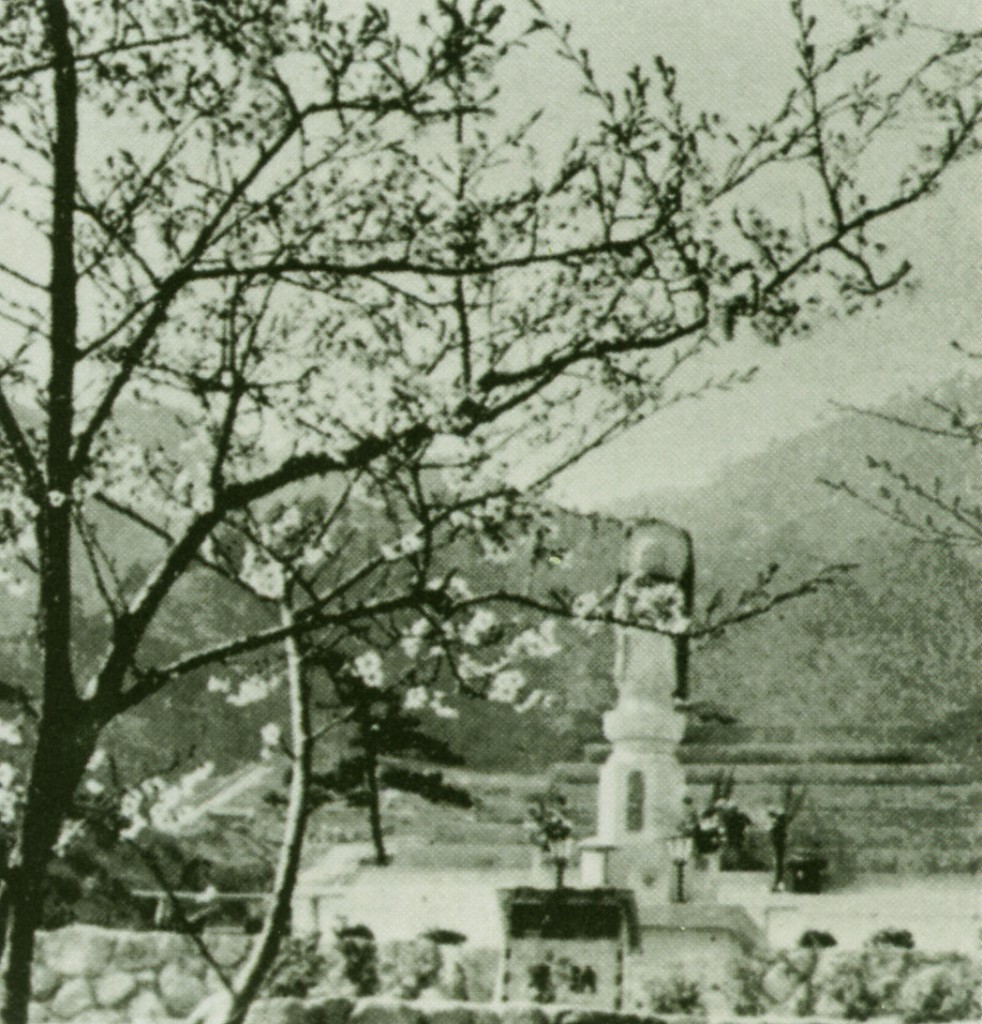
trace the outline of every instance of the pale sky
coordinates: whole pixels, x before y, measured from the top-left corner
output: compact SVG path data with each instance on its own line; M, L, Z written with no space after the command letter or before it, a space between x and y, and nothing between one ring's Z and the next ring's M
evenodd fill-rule
M953 172L940 195L896 219L887 238L896 244L896 258L910 257L922 285L914 295L895 297L883 311L845 322L826 322L808 339L794 340L775 350L747 338L718 352L717 370L761 366L756 381L734 392L680 405L655 416L566 475L556 493L561 500L581 508L598 508L645 491L707 481L724 463L759 450L835 414L830 400L873 406L900 392L922 391L966 368L965 360L952 350L949 342L978 343L982 309L982 224L979 205L982 163L977 160ZM779 88L788 84L793 60L787 0L605 0L543 0L550 15L573 22L576 42L589 48L599 76L614 87L634 62L649 66L656 52L678 67L680 93L689 108L722 112L739 124L763 120L779 101ZM559 136L575 133L584 108L575 78L554 61L517 61L503 83L502 113L515 122L535 106L544 106ZM913 0L914 14L922 20L969 28L982 25L982 6L975 0ZM396 19L408 28L425 5L421 0L391 0ZM828 24L841 23L841 0L812 0L810 6ZM930 32L918 31L895 50L898 57L910 56L909 49L932 41ZM523 0L506 0L509 17L531 17ZM335 9L361 9L362 0L336 0ZM699 380L714 369L706 362L699 369Z
M836 414L831 400L873 406L897 394L922 392L938 382L971 368L950 346L951 340L978 344L982 319L982 214L982 163L977 160L956 169L940 194L895 222L886 238L897 245L896 255L911 258L921 287L911 296L897 296L883 309L852 320L826 323L807 339L791 340L778 350L746 341L721 353L720 367L760 365L756 381L733 392L687 403L658 414L566 475L556 496L583 509L602 509L610 502L655 489L704 482L729 461L751 454ZM773 84L781 75L788 57L786 4L781 0L687 0L608 0L600 24L596 6L587 0L549 0L549 11L565 11L590 47L598 67L609 71L648 59L655 47L678 67L682 94L698 104L747 121L761 102L773 103ZM915 4L913 13L927 21L977 28L982 20L982 7L975 0ZM838 14L838 0L811 4L820 16Z

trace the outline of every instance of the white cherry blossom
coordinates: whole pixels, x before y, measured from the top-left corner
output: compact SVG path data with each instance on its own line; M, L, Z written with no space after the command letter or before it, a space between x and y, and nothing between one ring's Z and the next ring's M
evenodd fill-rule
M525 676L516 669L507 669L494 676L487 694L488 699L504 703L514 703L525 685Z
M460 637L463 642L472 646L481 644L486 638L489 632L493 630L498 623L497 617L491 609L479 608L461 630Z
M0 742L15 746L23 745L23 737L20 730L22 724L18 721L9 721L0 719Z
M384 684L384 669L382 659L378 652L370 650L359 655L354 659L352 667L354 671L366 686L375 689L381 688Z

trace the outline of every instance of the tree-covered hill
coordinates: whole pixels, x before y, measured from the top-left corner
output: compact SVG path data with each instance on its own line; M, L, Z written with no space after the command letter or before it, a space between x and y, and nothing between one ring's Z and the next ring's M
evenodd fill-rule
M844 479L878 496L879 481L867 468L867 456L888 460L930 488L937 479L946 491L978 503L982 474L978 453L877 417L845 412L827 424L734 465L708 486L684 492L653 494L629 512L654 511L691 529L697 554L697 586L703 590L736 586L761 563L778 562L791 576L830 562L851 561L857 567L839 587L788 605L767 618L743 626L699 650L693 658L693 689L699 696L717 700L746 722L794 725L798 730L860 734L886 731L970 743L979 718L978 674L982 656L982 562L977 551L957 551L922 541L853 499L818 482ZM937 410L918 398L894 402L883 413L924 423L938 422ZM954 380L935 397L948 404L978 405L978 380Z
M974 742L974 723L979 719L978 666L982 660L982 566L971 557L913 540L905 532L851 499L820 484L818 478L863 480L866 454L891 458L928 480L939 474L967 495L979 484L978 467L935 440L866 416L842 414L821 427L728 468L715 482L696 489L652 494L620 512L625 521L648 514L690 529L696 546L697 592L704 603L718 587L735 596L765 565L781 565L780 579L790 585L831 562L854 562L857 566L839 585L793 602L695 647L691 662L692 695L718 705L763 735L896 739L937 741L958 755ZM429 724L464 756L469 767L535 771L552 762L580 758L584 743L600 739L600 715L613 699L611 638L606 631L591 634L559 623L560 653L531 666L529 683L554 697L549 705L518 714L510 706L472 699L461 702L458 718L434 718ZM112 745L135 772L158 772L177 753L215 761L219 772L259 756L259 727L285 715L281 692L248 707L233 707L207 688L208 671L187 679L113 727ZM620 566L628 528L611 518L557 514L548 557L530 558L526 549L509 565L464 548L454 552L463 574L477 584L578 592L611 584ZM162 657L265 623L270 611L205 571L195 571L183 582L148 643L147 654ZM121 521L114 528L121 564L137 575L153 555L153 542ZM84 662L98 650L102 632L95 594L84 591L78 604L89 626L75 655ZM30 642L0 650L0 678L16 681L33 656ZM29 622L29 607L8 606L8 632L22 631ZM917 403L900 403L895 410L915 415ZM949 390L965 392L970 385L956 381Z

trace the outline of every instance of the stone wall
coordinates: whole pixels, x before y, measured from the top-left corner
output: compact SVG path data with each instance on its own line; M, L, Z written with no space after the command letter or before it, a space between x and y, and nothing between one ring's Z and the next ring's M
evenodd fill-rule
M76 924L55 931L38 933L33 973L32 1024L71 1021L81 1024L141 1024L145 1022L183 1020L207 996L224 990L215 969L206 962L193 939L172 932L126 931ZM478 1002L491 1000L497 971L498 951L474 948L452 958L467 981L466 996ZM236 933L222 934L209 933L205 940L216 965L229 977L244 960L252 938ZM393 942L380 945L379 966L384 980L397 991L399 978L412 973L417 942ZM329 985L340 975L341 961L336 952L327 951L327 981Z
M717 1017L670 1015L645 1015L619 1014L558 1006L541 1006L534 1004L513 1004L483 1005L455 1003L428 1006L400 1001L372 998L355 1001L339 998L306 1001L283 998L257 1002L251 1010L245 1024L708 1024L791 1024L787 1017ZM811 1017L796 1019L792 1024L842 1024L841 1019ZM898 1018L878 1018L878 1024L899 1024ZM960 1024L973 1024L970 1020Z
M208 966L192 939L174 933L115 931L81 924L38 935L33 974L32 1022L74 1021L80 1024L132 1024L185 1018L208 994L223 988L215 970ZM209 937L209 946L217 964L225 971L232 971L244 958L250 941L246 936L233 934Z
M187 1018L211 994L223 991L216 969L207 964L193 940L175 933L114 931L81 924L38 935L31 1024L54 1022L77 1024L162 1024ZM725 1005L757 1013L756 1024L768 1024L768 1017L803 1024L855 1018L854 1006L913 1019L972 1019L971 1005L978 1006L978 973L967 957L927 955L893 948L871 948L864 951L792 951L746 967L740 998ZM341 986L327 977L322 983L320 998L263 1000L253 1005L247 1024L657 1024L687 1024L703 1018L639 1014L617 1014L558 1005L468 1003L451 1001L430 988L414 1001L379 998L354 999L340 996ZM216 965L228 975L244 960L251 939L238 934L211 934L207 942ZM710 1021L721 1024L740 1019L706 999ZM467 989L470 999L487 999L489 994L472 985ZM912 1012L932 1005L934 1016ZM795 1017L806 1005L813 1016ZM636 1005L660 1005L640 999Z

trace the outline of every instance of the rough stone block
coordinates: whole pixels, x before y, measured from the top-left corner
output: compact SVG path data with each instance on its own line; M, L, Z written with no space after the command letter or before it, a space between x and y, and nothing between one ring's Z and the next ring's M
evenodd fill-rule
M206 997L207 991L202 978L184 968L181 962L170 962L163 967L158 978L158 987L162 1001L171 1015L177 1017L185 1017Z
M60 974L73 977L98 975L104 971L113 959L116 942L116 935L111 930L85 925L75 925L43 934L38 939L39 959L44 965Z
M187 1019L186 1024L222 1024L227 1018L231 1002L231 998L226 990L222 990L209 994L195 1009Z
M500 1024L501 1019L498 1011L500 1007L489 1005L473 1005L474 1019L474 1024Z
M131 996L138 989L138 983L132 974L121 971L115 971L95 980L95 995L97 1003L103 1007L117 1007Z
M224 991L225 987L217 972L209 966L206 971L203 979L206 988L209 993ZM226 977L230 978L234 978L234 971L225 968Z
M449 962L444 962L437 981L437 989L441 996L451 1001L458 1002L469 1002L470 996L466 971L463 964L458 960Z
M204 936L213 957L218 964L224 968L236 967L243 961L250 947L252 941L250 937L236 934L215 934Z
M208 963L202 954L200 950L196 949L192 954L184 954L177 957L172 963L179 967L179 969L185 973L204 980L209 968Z
M252 1005L246 1018L246 1024L306 1024L307 1019L305 1006L302 1000L290 997L281 997L258 1000Z
M305 1024L348 1024L354 1005L353 1000L329 995L306 1001L306 1013Z
M349 1024L425 1024L425 1018L419 1009L406 1002L378 998L360 999L354 1006Z
M533 1003L508 1003L501 1006L498 1011L500 1024L548 1024L550 1018L542 1007Z
M762 987L764 994L771 1004L785 1004L792 992L800 985L800 973L785 963L780 961L769 967L761 980Z
M201 953L193 940L184 935L179 935L175 932L131 932L120 936L113 959L113 966L121 971L156 971L165 965L178 961L197 962L202 958Z
M61 981L61 976L43 965L35 962L32 971L32 995L34 999L40 1002L46 1001L54 995Z
M83 1012L72 1020L71 1024L132 1024L127 1014L123 1011L117 1009L95 1008Z
M122 934L118 939L112 965L119 970L134 972L159 969L166 961L170 952L171 936L148 932Z
M467 998L475 1003L489 1003L493 998L500 965L500 953L496 950L477 947L473 949L464 948L458 960L464 971L467 989Z
M553 1018L555 1024L640 1024L641 1018L637 1015L571 1007L557 1009Z
M93 994L89 981L81 977L73 977L65 981L60 987L51 1005L51 1009L56 1016L67 1019L77 1017L83 1012L93 1006Z
M134 998L127 1008L129 1019L140 1024L154 1024L172 1019L157 994L150 991L142 991Z
M472 1007L465 1003L443 1002L434 1002L426 1006L424 1013L427 1024L476 1024L475 1013Z

